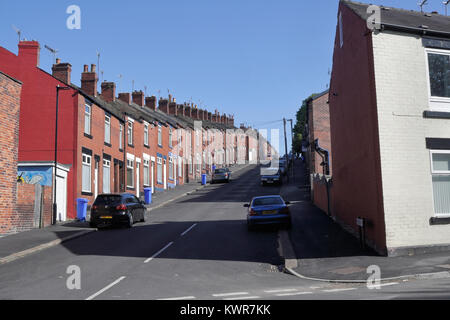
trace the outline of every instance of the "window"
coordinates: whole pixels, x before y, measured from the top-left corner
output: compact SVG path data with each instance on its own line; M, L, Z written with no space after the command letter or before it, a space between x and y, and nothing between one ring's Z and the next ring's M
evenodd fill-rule
M434 210L436 216L450 216L450 150L448 151L438 150L440 151L431 151L432 173L433 194L434 202Z
M119 129L119 149L123 149L123 131L124 127L123 124L120 124Z
M129 159L127 159L127 187L132 188L134 187L134 161Z
M158 144L161 148L162 146L162 130L161 125L158 125Z
M450 51L442 50L427 50L428 65L429 79L429 83L431 102L438 109L443 107L448 110L439 110L442 111L450 111Z
M172 148L172 128L169 128L169 147Z
M90 135L91 131L91 106L87 104L85 104L85 124L84 133Z
M149 160L144 159L143 162L143 183L145 186L149 186L150 184L150 165Z
M343 36L343 23L342 12L340 12L339 15L339 33L340 47L342 48L344 43Z
M133 123L132 121L128 121L128 127L127 131L128 139L128 143L129 145L133 145Z
M179 168L178 172L178 176L181 178L183 175L183 171L182 158L178 158L178 168Z
M82 154L82 191L87 192L91 192L91 156L86 154Z
M103 160L103 193L110 193L110 183L111 179L110 166L110 160L104 159Z
M110 138L111 126L111 117L107 115L105 115L105 142L109 144L110 144L111 140Z
M144 125L144 145L147 146L149 145L149 126L146 122Z
M173 180L174 178L173 169L174 171L173 161L173 157L169 157L169 180Z
M158 157L157 160L157 180L158 184L162 184L163 183L162 174L162 158Z

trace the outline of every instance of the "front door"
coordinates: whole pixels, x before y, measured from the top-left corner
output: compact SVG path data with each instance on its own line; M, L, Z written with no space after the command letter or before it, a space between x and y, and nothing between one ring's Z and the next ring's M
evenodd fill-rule
M166 174L166 160L164 159L163 177L163 179L164 191L167 187Z
M57 175L56 178L56 193L57 215L57 219L60 221L66 221L67 217L67 182L64 176L61 176Z
M140 175L140 163L137 162L136 165L136 197L139 198L140 196L140 179L139 181Z
M151 185L152 193L156 192L154 190L154 163L155 163L152 159L151 164Z
M99 162L96 158L95 163L94 180L94 198L97 198L98 192L98 174Z

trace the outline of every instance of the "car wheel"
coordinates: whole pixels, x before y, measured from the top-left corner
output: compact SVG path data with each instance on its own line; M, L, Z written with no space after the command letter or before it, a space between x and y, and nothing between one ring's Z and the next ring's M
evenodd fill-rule
M142 220L141 218L140 222L145 222L146 221L145 212L144 212L142 216Z
M89 225L91 228L97 228L97 224L95 222L91 221L90 220Z
M133 226L133 217L131 213L128 213L128 221L127 226L128 228L132 228Z

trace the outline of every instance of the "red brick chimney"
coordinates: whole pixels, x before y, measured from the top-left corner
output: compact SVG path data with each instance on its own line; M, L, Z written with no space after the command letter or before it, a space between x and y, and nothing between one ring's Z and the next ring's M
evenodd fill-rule
M166 99L161 99L160 98L159 103L158 109L165 113L168 113L168 107L169 101Z
M71 83L71 72L72 68L71 64L67 63L62 63L61 64L60 59L56 59L56 63L52 67L52 75L59 80L65 83L70 85Z
M195 106L191 111L191 118L195 120L198 120L198 110L196 104Z
M36 41L20 41L18 46L19 50L18 55L20 59L22 64L28 65L37 66L39 65L40 49L39 43Z
M172 115L177 115L177 107L176 102L170 102L169 105L169 114Z
M211 122L212 122L212 113L210 112L208 112L207 116L207 120Z
M177 115L185 116L184 115L184 108L185 106L181 104L178 104L177 107Z
M187 105L189 106L185 106L184 109L184 115L187 117L191 118L192 114L192 110L191 106Z
M95 64L91 64L91 70L89 73L88 69L88 65L84 65L84 70L82 74L81 81L81 89L89 95L93 96L97 96L97 84L98 78L96 72L96 66Z
M126 104L130 104L131 102L131 97L130 93L119 93L118 98L120 100L126 103Z
M132 94L132 99L133 103L134 103L140 106L144 106L144 95L143 91L134 91Z
M145 100L145 105L152 110L156 111L156 97L154 96L150 96L152 97L146 97Z
M103 82L101 85L101 95L104 101L105 100L107 102L111 102L115 101L116 93L116 84L113 82Z

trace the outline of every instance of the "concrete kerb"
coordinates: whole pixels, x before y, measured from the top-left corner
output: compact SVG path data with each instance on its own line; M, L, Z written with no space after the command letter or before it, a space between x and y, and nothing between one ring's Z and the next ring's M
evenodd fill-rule
M16 253L10 255L2 258L0 258L0 265L8 263L32 254L49 248L60 244L64 242L78 238L90 233L99 230L97 229L90 230L85 230L63 238L54 240ZM206 184L198 187L193 190L189 191L178 196L168 200L156 206L147 209L147 211L151 211L166 205L183 197L189 195L198 191L206 187ZM238 172L249 166L248 164L243 167L236 170L233 172Z
M71 240L78 238L92 232L97 231L97 229L93 229L91 230L85 230L60 239L58 239L42 244L38 246L27 249L10 255L2 258L0 258L0 265L8 263L32 254L49 248L60 244L65 242Z

